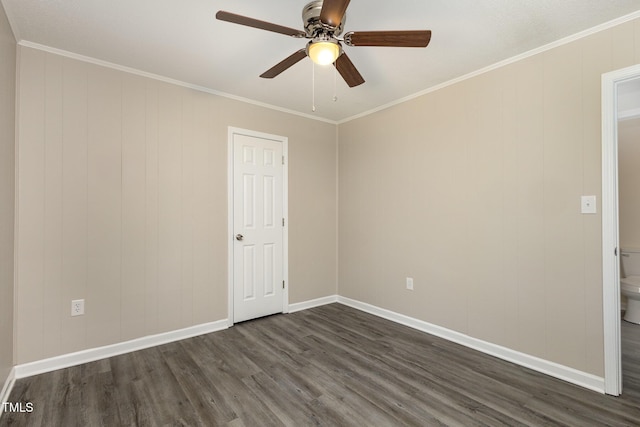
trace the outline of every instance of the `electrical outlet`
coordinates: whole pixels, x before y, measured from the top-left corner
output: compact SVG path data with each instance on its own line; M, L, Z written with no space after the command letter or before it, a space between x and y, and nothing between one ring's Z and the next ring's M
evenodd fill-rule
M71 305L71 316L75 316L84 315L84 299L80 299L78 300L72 300Z
M409 277L407 277L406 280L406 289L409 290L413 290L413 278Z

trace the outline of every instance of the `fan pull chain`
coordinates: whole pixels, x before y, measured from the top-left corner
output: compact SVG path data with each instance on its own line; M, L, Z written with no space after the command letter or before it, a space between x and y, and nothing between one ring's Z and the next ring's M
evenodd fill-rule
M314 112L316 111L315 100L315 63L312 62L312 112Z

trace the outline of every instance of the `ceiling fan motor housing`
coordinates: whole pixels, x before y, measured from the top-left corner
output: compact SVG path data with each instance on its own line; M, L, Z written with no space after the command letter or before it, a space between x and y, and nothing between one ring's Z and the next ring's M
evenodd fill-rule
M320 17L321 11L323 4L323 0L316 0L307 4L303 9L302 14L303 24L308 38L315 38L324 35L328 36L328 37L340 35L343 31L344 24L346 20L346 13L342 18L340 25L338 27L330 26L321 22Z

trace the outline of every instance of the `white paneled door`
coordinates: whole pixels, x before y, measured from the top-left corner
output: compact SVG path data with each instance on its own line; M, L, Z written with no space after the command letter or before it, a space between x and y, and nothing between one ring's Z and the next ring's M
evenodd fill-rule
M283 141L238 133L232 133L233 155L233 254L233 321L238 322L276 313L283 312L284 302L284 267L283 248L284 226L283 191Z

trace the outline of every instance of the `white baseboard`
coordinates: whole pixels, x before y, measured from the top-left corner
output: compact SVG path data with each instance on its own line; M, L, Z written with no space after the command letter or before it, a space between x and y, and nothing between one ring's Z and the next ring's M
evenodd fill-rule
M1 391L0 392L0 404L8 401L11 392L15 381L15 367L12 367L7 378L4 383ZM2 408L0 408L0 419L4 412Z
M604 378L569 367L488 342L436 325L352 299L339 296L337 302L360 310L448 340L479 351L484 353L531 369L539 372L600 393L605 393Z
M202 324L182 329L154 335L147 336L119 343L96 348L89 349L23 364L14 366L14 378L18 379L102 359L172 342L226 329L228 328L228 321L225 319L219 321Z
M195 326L179 330L144 337L124 342L62 355L15 366L12 371L13 376L11 386L16 379L23 378L68 367L90 362L139 350L212 332L223 330L229 328L229 320L225 319L214 322ZM289 313L337 302L338 295L329 296L289 305Z
M324 305L338 302L338 295L332 295L330 296L324 297L311 300L299 303L291 304L289 306L289 313L292 313Z
M604 378L491 343L433 324L359 301L336 295L329 296L289 305L289 313L308 309L337 302L377 316L448 340L499 358L604 394ZM3 402L7 399L16 379L90 362L171 342L228 328L228 319L218 321L160 334L140 338L129 341L68 354L15 366L6 380L0 396Z

